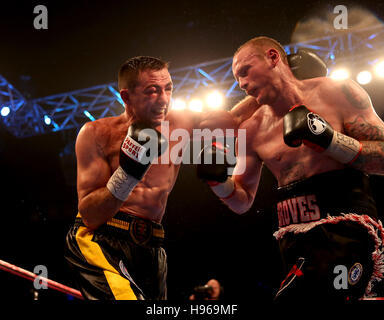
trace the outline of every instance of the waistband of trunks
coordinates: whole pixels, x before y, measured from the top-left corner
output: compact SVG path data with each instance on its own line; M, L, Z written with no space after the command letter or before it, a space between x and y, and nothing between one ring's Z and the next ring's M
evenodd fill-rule
M277 193L277 210L279 221L279 227L297 223L304 223L314 221L325 218L329 215L333 216L337 216L343 213L354 213L367 215L377 220L377 213L376 204L371 194L369 178L366 174L358 170L350 168L331 171L315 175L306 179L298 181L283 187L279 187Z
M346 169L334 170L325 172L311 176L311 177L296 181L290 184L278 188L278 197L285 197L288 195L302 191L306 191L310 190L313 192L326 192L329 190L338 190L341 192L346 189L352 189L357 188L365 191L366 192L370 192L369 183L369 177L362 171L351 168L344 168Z
M164 241L164 230L162 225L153 221L122 212L118 212L115 216L99 227L95 232L101 233L125 238L140 246L155 247L161 247ZM75 218L75 225L85 226L81 218L80 212Z

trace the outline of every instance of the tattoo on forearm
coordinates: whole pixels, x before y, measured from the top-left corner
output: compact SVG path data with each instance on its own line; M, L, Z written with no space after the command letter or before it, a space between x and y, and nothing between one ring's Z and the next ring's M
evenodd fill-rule
M357 93L355 89L353 88L353 84L343 84L342 86L342 90L345 96L352 106L353 105L355 108L360 109L367 109L371 106L371 102L369 96L366 94L361 94Z
M380 127L372 125L365 120L363 116L358 116L351 122L345 123L344 126L346 134L358 140L363 141L384 141L384 129Z
M363 142L363 146L362 151L360 155L352 165L354 167L371 174L377 174L384 175L384 141L367 141Z
M348 135L362 142L363 147L361 152L355 162L353 162L352 166L368 173L373 174L384 174L384 128L373 125L367 121L363 116L359 115L352 121L344 124L345 132Z

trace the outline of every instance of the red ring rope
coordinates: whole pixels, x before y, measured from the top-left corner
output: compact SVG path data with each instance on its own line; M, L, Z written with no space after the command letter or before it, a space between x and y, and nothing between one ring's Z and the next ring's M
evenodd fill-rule
M0 269L19 276L27 279L33 281L38 277L42 280L46 282L49 288L68 294L79 299L84 300L83 296L81 295L80 291L76 290L49 279L35 274L31 272L1 260L0 261ZM384 297L375 297L373 298L365 298L362 300L384 300Z
M52 289L68 294L79 299L84 299L79 291L49 279L41 276L39 276L31 272L11 264L4 261L0 260L0 269L19 276L29 280L34 281L38 276L41 281L42 281L46 282L47 286Z

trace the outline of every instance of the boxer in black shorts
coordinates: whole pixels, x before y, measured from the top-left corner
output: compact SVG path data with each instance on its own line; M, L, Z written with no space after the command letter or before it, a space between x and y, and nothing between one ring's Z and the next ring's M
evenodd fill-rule
M382 276L373 271L380 269L381 262L375 259L375 252L380 249L380 227L377 221L377 213L375 203L371 195L368 178L363 172L354 169L348 168L318 174L309 178L278 188L278 198L277 209L279 229L274 235L279 242L282 257L287 274L276 296L276 301L284 301L294 299L302 301L319 301L325 298L334 300L357 299L371 292L372 285ZM335 282L340 267L348 271L344 286L340 288Z
M366 175L384 175L384 124L374 110L369 95L353 80L337 81L324 77L300 80L293 75L284 49L277 41L267 37L257 37L243 44L235 53L232 68L236 80L249 97L241 103L253 106L254 113L238 127L247 130L245 143L246 156L237 158L237 164L232 176L222 180L222 174L218 174L219 180L214 177L219 170L205 166L199 170L200 177L217 182L210 184L213 191L234 212L241 214L249 210L255 198L264 164L277 179L279 199L276 216L279 222L279 230L274 234L280 243L287 274L275 299L282 301L300 297L307 300L315 297L330 301L351 299L373 294L371 285L383 278L384 257L382 252L383 228L377 217L376 208L370 194ZM344 266L348 272L349 289L341 289L334 283L338 270ZM214 152L226 152L217 147ZM246 171L237 174L244 166Z

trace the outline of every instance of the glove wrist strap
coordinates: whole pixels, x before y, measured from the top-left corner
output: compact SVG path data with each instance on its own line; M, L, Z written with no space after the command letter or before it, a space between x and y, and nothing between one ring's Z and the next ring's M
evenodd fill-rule
M346 164L350 164L354 162L361 152L362 148L362 144L357 140L353 138L336 131L334 131L333 137L331 142L327 149L326 149L324 153L329 156L342 163Z
M138 184L139 180L129 175L119 166L110 178L108 182L106 187L111 193L114 197L122 201L126 200L128 196L137 184Z

